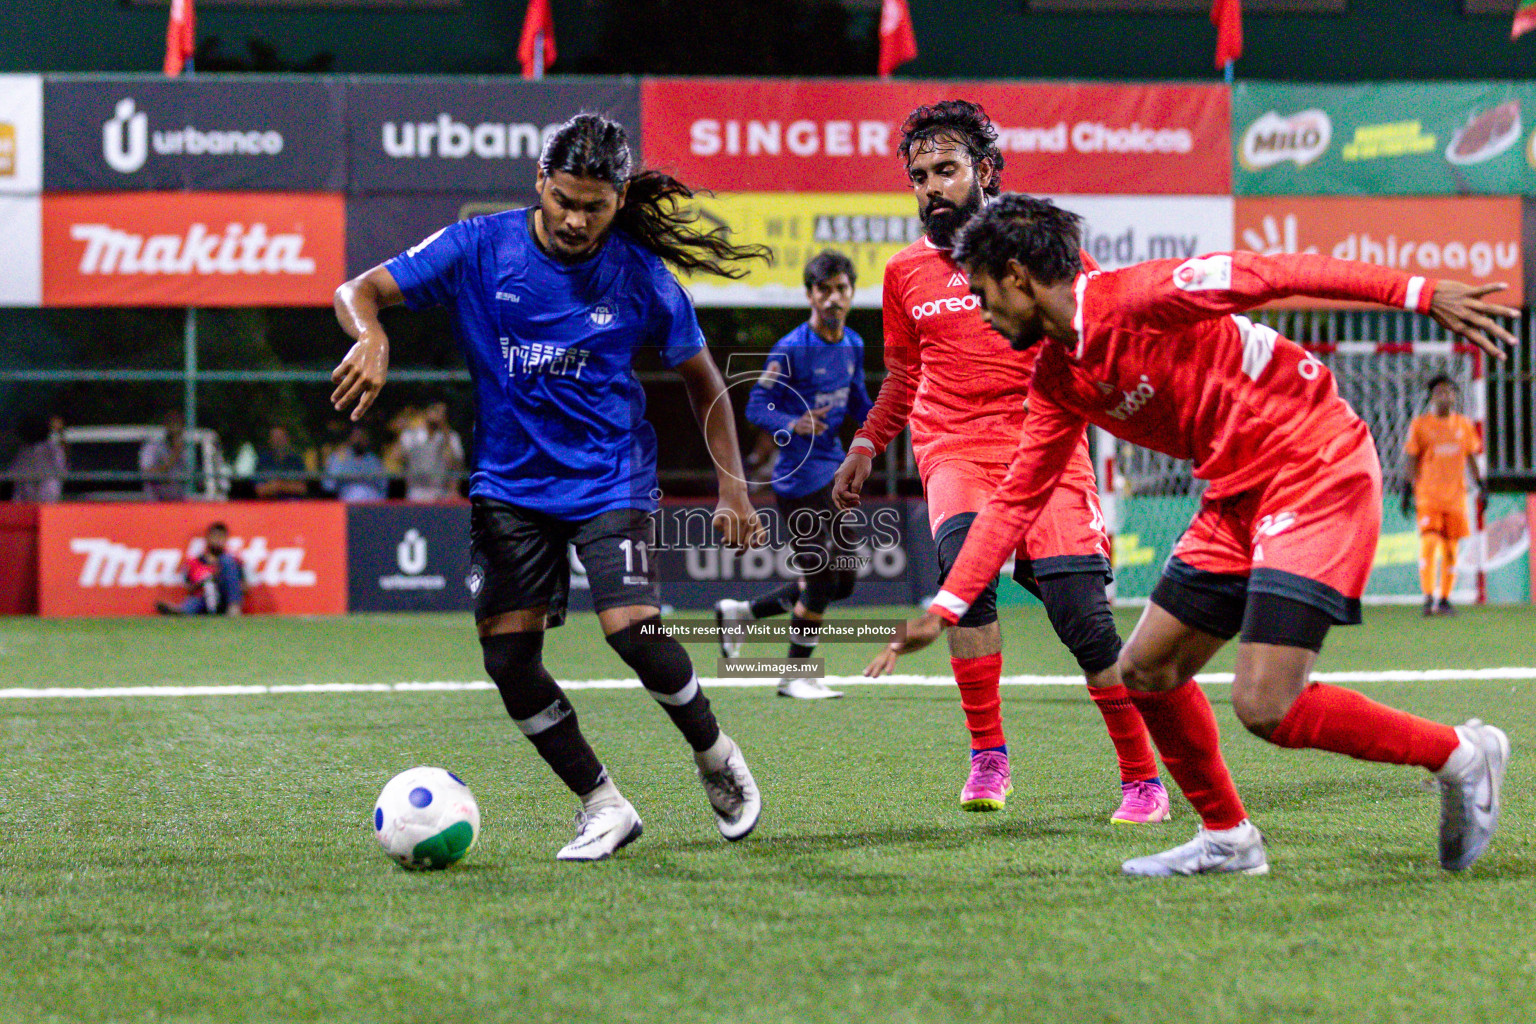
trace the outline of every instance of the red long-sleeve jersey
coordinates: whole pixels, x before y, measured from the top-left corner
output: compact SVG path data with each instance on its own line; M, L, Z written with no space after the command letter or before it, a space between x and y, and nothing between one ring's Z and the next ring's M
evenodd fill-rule
M923 475L945 458L960 457L973 462L1007 463L1016 451L1035 358L1034 352L1018 353L980 317L979 300L970 293L965 273L953 262L950 250L937 247L925 236L892 257L885 268L882 319L887 377L852 446L875 457L910 423L915 457ZM1085 253L1084 265L1097 269Z
M1194 462L1194 476L1210 481L1207 501L1247 491L1271 477L1281 466L1322 453L1331 445L1370 439L1365 425L1339 396L1331 372L1297 344L1235 313L1292 295L1370 302L1427 312L1435 283L1389 269L1314 255L1262 256L1250 253L1221 253L1190 259L1153 261L1111 272L1085 272L1076 279L1075 346L1047 338L1040 345L1028 399L1028 413L1009 472L970 529L964 548L930 610L954 622L992 579L1041 510L1089 422L1137 445Z

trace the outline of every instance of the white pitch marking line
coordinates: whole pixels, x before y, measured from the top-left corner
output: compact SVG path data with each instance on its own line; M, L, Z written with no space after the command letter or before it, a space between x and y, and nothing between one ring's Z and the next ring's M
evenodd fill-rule
M280 695L484 691L496 689L489 681L408 681L393 683L358 683L211 685L162 685L89 688L81 687L0 687L0 699L86 699L97 698ZM1507 667L1487 669L1395 670L1371 672L1348 672L1314 673L1311 678L1319 682L1344 683L1521 680L1536 679L1536 667ZM892 675L874 679L858 676L829 676L823 681L832 686L906 686L947 687L955 685L951 676ZM1042 675L1014 675L1001 678L1002 686L1061 686L1084 685L1082 676ZM701 678L706 688L763 688L777 686L777 677ZM562 680L560 686L570 690L639 689L636 679L602 679L598 680ZM1203 684L1231 684L1232 673L1209 673L1195 677Z

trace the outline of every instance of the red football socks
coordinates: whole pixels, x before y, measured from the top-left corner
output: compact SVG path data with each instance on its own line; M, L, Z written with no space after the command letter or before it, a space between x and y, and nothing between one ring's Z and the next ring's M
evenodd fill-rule
M951 658L952 669L961 694L961 704L971 736L971 750L982 750L1006 746L1001 714L1000 681L1002 662L1001 652L969 659Z
M1115 747L1122 783L1136 782L1156 778L1158 774L1154 751L1141 715L1131 701L1125 686L1118 684L1108 687L1089 687L1089 694L1103 716L1107 730Z
M1220 752L1218 725L1210 704L1200 687L1191 679L1170 691L1158 693L1128 691L1129 698L1139 712L1169 773L1196 811L1206 829L1221 830L1235 827L1248 817Z
M1433 722L1375 702L1355 691L1314 682L1301 693L1270 737L1273 743L1286 748L1316 748L1369 761L1420 766L1432 771L1441 769L1460 742L1453 727Z

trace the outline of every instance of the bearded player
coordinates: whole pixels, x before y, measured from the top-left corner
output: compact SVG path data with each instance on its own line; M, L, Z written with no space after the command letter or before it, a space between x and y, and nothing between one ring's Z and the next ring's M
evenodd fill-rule
M1209 482L1193 521L1176 546L1143 616L1119 658L1120 670L1170 772L1203 819L1194 841L1123 865L1127 875L1264 874L1268 855L1226 772L1212 710L1192 678L1226 642L1239 634L1232 707L1245 728L1279 747L1323 749L1369 761L1420 766L1438 776L1442 800L1438 858L1446 870L1464 870L1483 852L1495 828L1510 743L1503 731L1474 719L1454 729L1383 705L1347 689L1308 681L1329 626L1357 622L1380 531L1382 482L1377 453L1367 426L1339 396L1331 372L1298 345L1236 313L1290 296L1375 303L1422 312L1502 359L1495 337L1513 345L1514 337L1490 318L1519 314L1481 298L1504 285L1471 286L1315 255L1262 256L1238 253L1149 262L1112 272L1084 271L1079 262L1080 218L1038 198L1009 194L966 226L956 250L990 321L1022 350L1038 349L1026 423L1008 477L981 515L928 615L909 624L909 640L880 654L867 671L878 674L961 618L1048 503L1055 481L1068 470L1085 423L1094 423L1137 445L1194 462L1194 475Z
M956 231L999 190L1003 160L992 123L978 104L956 99L915 109L903 123L901 149L926 235L892 258L885 271L883 317L887 379L833 482L834 497L843 508L856 504L875 457L909 424L944 581L978 512L1006 473L1023 421L1033 359L1012 353L1006 340L986 324L950 251ZM1115 670L1120 646L1104 585L1110 578L1109 547L1084 430L1079 430L1069 463L1050 495L1047 510L1016 551L1015 578L1042 600L1057 636L1075 654L1113 742L1119 765L1123 800L1111 819L1122 824L1166 821L1170 805L1141 719ZM962 809L974 811L1001 810L1012 787L999 690L1002 662L995 581L990 581L962 616L950 638L951 661L971 739L971 771L960 796Z

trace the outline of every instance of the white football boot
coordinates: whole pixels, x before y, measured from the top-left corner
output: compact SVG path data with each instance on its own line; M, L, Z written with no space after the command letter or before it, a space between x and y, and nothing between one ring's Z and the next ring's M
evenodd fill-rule
M740 633L730 634L736 638L728 638L728 629L730 624L751 621L750 603L728 599L723 599L715 603L715 613L717 625L719 629L719 645L723 657L732 658L740 656L745 645Z
M1472 719L1455 729L1464 743L1470 743L1475 749L1473 760L1456 778L1440 778L1441 816L1439 839L1439 861L1443 868L1453 871L1465 870L1483 853L1497 826L1501 808L1501 790L1511 747L1507 735L1496 727Z
M1201 827L1191 841L1160 853L1125 861L1122 866L1123 874L1142 877L1167 877L1203 874L1236 873L1247 875L1268 874L1269 867L1262 837L1258 829L1246 819L1235 828L1214 832Z
M843 692L831 689L818 679L806 678L785 678L778 683L777 696L802 700L816 700L838 698L844 696Z
M618 850L639 838L643 830L643 824L634 807L625 799L621 803L608 805L592 811L582 810L575 815L576 837L556 854L557 860L564 861L591 862L605 860Z
M738 745L723 733L720 738L730 745L723 762L714 768L707 768L703 762L707 754L695 754L700 780L710 804L716 816L716 824L723 837L732 842L745 838L756 827L761 813L762 803L759 789Z

